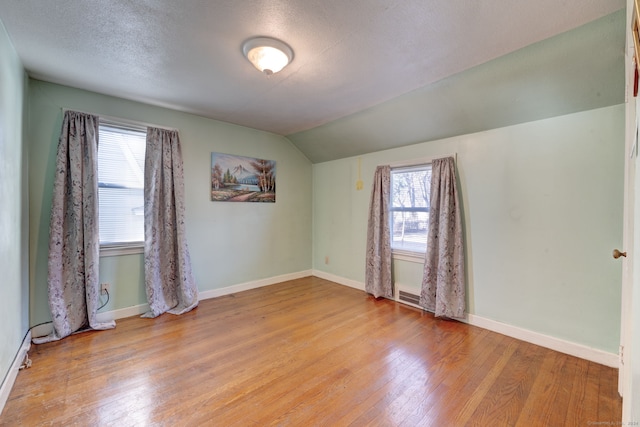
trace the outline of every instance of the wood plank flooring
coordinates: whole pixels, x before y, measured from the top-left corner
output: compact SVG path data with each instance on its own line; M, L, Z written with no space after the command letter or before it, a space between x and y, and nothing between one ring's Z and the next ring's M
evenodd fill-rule
M182 316L164 315L156 319L130 318L119 320L115 330L81 333L54 343L31 346L32 368L20 372L0 420L0 425L112 426L270 426L585 426L604 422L619 425L621 418L621 401L617 393L617 370L566 355L462 323L435 319L430 314L387 300L376 300L360 291L314 277L310 277L200 302L199 308Z

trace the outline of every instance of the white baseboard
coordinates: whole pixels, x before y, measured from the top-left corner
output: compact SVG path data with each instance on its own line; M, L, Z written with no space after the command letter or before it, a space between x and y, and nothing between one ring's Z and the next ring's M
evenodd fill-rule
M30 347L31 343L31 331L29 331L26 336L21 345L6 377L0 388L0 414L1 414L7 401L18 374L20 366L21 366Z
M233 285L228 287L199 292L199 300L208 299L243 291L257 288L304 277L311 276L313 271L307 270L299 272L282 275L264 279ZM110 311L101 312L97 313L97 321L103 322L141 315L149 311L149 306L147 303L138 305ZM46 336L52 332L52 324L46 324L33 328L33 335L34 337Z
M149 311L149 306L147 303L138 305L110 311L98 312L96 316L98 322L106 322L110 321L143 314ZM41 337L49 335L53 332L53 327L52 323L48 323L37 326L32 329L32 337Z
M53 328L52 323L48 323L40 325L39 325L32 328L31 332L31 336L34 338L46 336L53 332Z
M619 356L615 354L522 328L475 315L469 314L462 320L466 323L537 345L607 366L615 368L619 368ZM364 291L364 283L345 278L318 270L308 270L239 284L221 288L200 292L199 299L203 300L231 294L313 275L320 278L353 288ZM114 320L142 314L149 310L148 304L143 304L126 308L102 313L98 313L98 321ZM33 336L43 336L51 333L51 324L38 327L33 329Z
M214 298L239 292L258 288L271 285L278 283L310 276L313 274L311 270L304 271L282 275L234 285L226 287L199 292L199 300Z
M346 286L360 290L365 291L365 286L363 282L359 282L354 280L348 279L325 272L318 270L313 270L312 275L317 277L337 283Z
M619 368L619 355L561 339L515 326L507 324L472 314L467 314L464 320L468 324L486 329L527 342L597 363L614 368Z
M97 313L96 317L98 322L106 322L110 321L134 316L141 315L149 311L149 305L145 303L146 304L142 304L124 308L105 312Z
M558 338L533 331L493 320L472 314L468 314L462 321L468 324L479 327L514 338L550 349L614 368L619 368L619 355ZM313 275L343 285L362 290L364 290L364 283L359 282L316 270L313 270Z
M311 270L308 270L299 272L282 275L234 285L227 287L199 292L199 300L203 300L266 286L290 280L293 280L313 275ZM134 316L141 315L149 311L148 303L134 306L121 309L104 312L97 314L97 321L102 322ZM51 326L49 325L49 331L42 335L46 335L51 332Z

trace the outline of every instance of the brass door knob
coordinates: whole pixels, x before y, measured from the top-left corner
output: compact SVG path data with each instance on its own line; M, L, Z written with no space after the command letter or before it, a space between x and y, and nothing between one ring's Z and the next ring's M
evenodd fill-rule
M617 249L614 249L613 252L613 257L614 259L618 259L621 256L626 257L627 255L627 253L626 252L622 252Z

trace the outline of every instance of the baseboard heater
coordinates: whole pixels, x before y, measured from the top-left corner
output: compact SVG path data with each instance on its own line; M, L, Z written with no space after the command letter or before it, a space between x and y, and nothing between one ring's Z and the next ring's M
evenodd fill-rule
M425 309L419 305L420 295L413 293L416 291L412 291L398 287L397 291L396 300L397 301L408 305L414 307L421 309Z

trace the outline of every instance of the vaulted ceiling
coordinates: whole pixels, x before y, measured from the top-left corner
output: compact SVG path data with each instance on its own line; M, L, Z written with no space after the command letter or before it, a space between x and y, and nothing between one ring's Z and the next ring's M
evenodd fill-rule
M538 0L534 1L486 0L475 2L464 0L197 0L186 2L163 0L91 0L77 1L3 0L0 4L0 17L30 77L165 107L288 136L313 162L318 162L619 103L624 101L624 48L625 26L624 0ZM286 41L296 53L293 62L279 73L268 77L255 70L242 54L242 42L254 36L271 36Z

